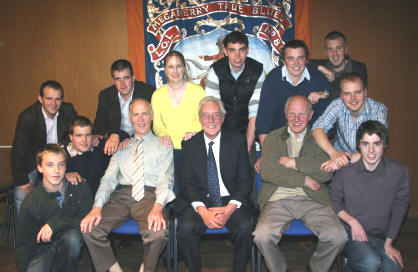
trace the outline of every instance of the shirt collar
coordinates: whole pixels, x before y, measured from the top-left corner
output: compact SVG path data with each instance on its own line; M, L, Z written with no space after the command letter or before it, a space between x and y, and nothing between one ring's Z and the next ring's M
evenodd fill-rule
M385 165L386 165L383 155L378 165L374 171L369 171L364 164L364 163L361 157L359 161L359 162L356 163L358 172L365 172L372 173L376 173L382 176L385 176Z
M282 68L282 80L284 81L286 77L286 81L293 85L293 84L289 76L289 73L287 68L286 65L283 65ZM301 77L295 86L299 85L304 79L310 81L310 75L308 70L306 65Z
M221 132L217 135L215 139L212 140L207 137L204 133L203 131L203 133L205 142L206 148L210 142L215 142L213 143L217 145L218 144L219 144L221 136Z
M143 142L144 140L144 143L149 141L152 137L152 135L153 135L151 131L150 131L144 136L142 136ZM131 139L131 141L136 141L137 139L142 138L140 137L135 134L134 135Z
M45 119L54 120L58 117L59 113L59 112L58 110L54 117L53 119L52 117L52 119L48 117L48 116L44 110L42 106L41 107L41 108L43 115Z
M126 102L130 102L132 99L134 91L134 84L132 84L132 89L131 94L129 98ZM124 101L122 96L121 95L119 91L118 92L118 98L120 103L125 103L125 101Z
M230 69L231 73L232 77L233 76L236 81L240 75L241 75L245 68L245 61L244 63L241 70L237 72L234 71L232 66L231 63L228 62L229 64Z
M72 142L70 142L67 146L67 150L71 158L77 156L77 155L81 155L86 152L82 152L78 150L73 147ZM92 152L94 150L92 144L89 149L89 150L85 151L88 152Z
M294 137L294 139L298 142L303 142L303 140L307 132L307 128L305 128L305 130L299 134L297 138L296 138L294 133L291 130L289 126L287 126L287 130L290 136Z

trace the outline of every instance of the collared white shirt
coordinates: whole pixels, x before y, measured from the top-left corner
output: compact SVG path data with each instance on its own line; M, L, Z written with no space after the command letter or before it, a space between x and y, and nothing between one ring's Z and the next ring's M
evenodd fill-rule
M237 80L244 70L245 68L245 61L244 63L241 70L237 72L235 72L230 62L228 62L230 67L231 75L235 78L233 79Z
M205 142L205 145L207 153L209 152L209 143L211 142L215 142L212 146L212 148L215 159L217 169L219 184L220 192L220 196L222 197L229 196L230 194L227 189L223 182L220 170L219 158L220 150L220 145L221 133L218 134L216 138L212 140L210 139L203 133ZM197 202L192 202L191 204L196 211L197 207L206 205L202 202L199 202L195 201ZM230 200L230 202L228 203L236 204L238 209L239 207L240 209L241 204L242 203L236 200Z
M78 155L81 155L86 152L82 152L78 150L73 147L72 142L70 142L67 146L67 150L71 158L72 158ZM94 149L92 145L91 145L89 149L89 150L85 151L88 152L92 152Z
M308 79L306 80L310 81L310 75L308 69L305 67L300 79L299 80L296 85L293 84L290 78L288 70L285 64L284 66L283 64L282 69L282 80L285 80L286 77L286 81L290 83L292 86L296 86L300 84L304 79Z
M133 135L134 131L134 129L130 121L129 116L129 105L132 100L134 91L134 85L132 85L132 91L130 96L128 100L126 101L124 101L124 100L119 92L118 91L118 95L121 111L121 124L120 129L128 133L130 136Z
M43 108L42 109L41 107L44 118L46 127L46 132L47 138L46 140L47 144L53 143L56 144L58 143L57 128L57 118L59 114L59 112L56 113L53 119L49 118L45 112Z

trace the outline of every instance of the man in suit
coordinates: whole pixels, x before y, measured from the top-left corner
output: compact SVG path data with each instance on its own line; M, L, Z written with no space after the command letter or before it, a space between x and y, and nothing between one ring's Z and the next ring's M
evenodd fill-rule
M93 145L97 146L100 140L107 134L108 138L105 144L104 151L106 154L111 155L117 151L120 141L119 135L121 131L128 134L127 136L132 136L135 131L129 119L129 105L132 100L136 98L142 98L150 102L152 94L155 88L141 81L136 81L131 64L128 60L120 59L114 62L111 66L111 72L113 85L101 91L99 95L99 102L94 123L93 136ZM129 141L128 139L124 143L125 147Z
M253 224L253 219L249 208L250 204L249 197L252 186L246 140L244 135L227 129L221 129L226 112L220 99L209 96L202 99L199 106L199 115L203 130L186 142L182 143L183 158L182 173L182 183L179 196L176 200L176 210L180 215L178 229L179 244L186 263L191 272L201 271L200 244L200 236L204 234L207 229L220 229L226 226L232 234L232 240L234 247L234 271L240 272L244 271L251 247Z
M72 104L63 102L64 92L63 88L60 83L53 81L46 81L41 85L38 97L38 101L24 110L18 117L11 154L12 173L15 186L15 204L16 218L18 218L20 206L23 200L32 188L38 184L38 172L36 168L35 158L38 150L47 143L56 143L65 144L67 137L67 129L72 120L76 118L77 113L74 109Z

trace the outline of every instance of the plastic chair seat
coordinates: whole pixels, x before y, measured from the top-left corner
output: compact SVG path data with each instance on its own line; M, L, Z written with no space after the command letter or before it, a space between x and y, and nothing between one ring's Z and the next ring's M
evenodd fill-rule
M294 219L290 224L287 230L283 233L284 235L301 236L310 235L314 235L304 224L302 220L296 219Z
M124 224L117 228L113 230L112 229L112 233L121 234L131 235L140 234L140 230L139 229L136 221L132 219L129 220L124 223Z

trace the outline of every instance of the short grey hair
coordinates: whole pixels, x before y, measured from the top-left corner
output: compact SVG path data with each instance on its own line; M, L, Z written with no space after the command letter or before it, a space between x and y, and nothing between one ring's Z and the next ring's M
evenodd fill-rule
M222 115L225 116L226 114L226 110L225 110L223 102L220 99L213 96L207 96L203 98L202 98L199 104L198 112L200 117L201 113L201 110L204 105L210 102L217 103L220 109Z
M294 95L296 96L292 96L288 98L285 104L285 113L287 113L288 107L288 103L289 105L290 101L296 98L301 98L299 99L305 100L306 104L307 102L308 108L308 112L309 114L312 110L312 104L308 98L304 96L298 95Z

